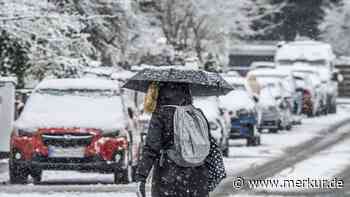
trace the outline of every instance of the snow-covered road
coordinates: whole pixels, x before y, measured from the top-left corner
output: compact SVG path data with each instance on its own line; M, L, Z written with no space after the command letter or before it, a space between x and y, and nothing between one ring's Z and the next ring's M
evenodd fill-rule
M344 103L339 105L338 114L303 120L303 124L295 127L292 131L283 131L278 134L262 134L262 145L258 147L245 147L245 141L231 141L230 157L224 159L228 174L228 177L213 196L269 196L265 193L261 193L261 189L247 192L233 193L232 182L232 178L238 175L249 176L258 174L279 179L286 177L299 178L303 175L312 177L317 176L336 176L348 171L350 160L350 150L347 146L350 142L347 138L350 131L350 125L340 127L337 131L333 130L334 125L344 122L350 118L350 108L348 104ZM66 172L44 172L43 180L43 184L39 185L8 185L7 160L0 160L0 197L13 197L17 196L30 197L36 196L63 197L71 196L76 197L83 195L88 197L97 196L101 197L115 195L119 197L126 197L135 196L135 184L121 185L113 185L113 176L90 173ZM350 181L350 175L343 178ZM277 191L269 191L275 196ZM310 172L320 172L319 174ZM280 195L285 196L285 192Z

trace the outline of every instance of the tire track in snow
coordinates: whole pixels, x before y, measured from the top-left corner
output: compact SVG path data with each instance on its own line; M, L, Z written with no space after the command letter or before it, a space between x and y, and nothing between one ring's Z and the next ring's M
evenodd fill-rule
M333 145L338 143L349 137L350 137L350 132L341 132L343 128L347 130L345 131L350 131L350 119L346 119L338 123L322 130L322 135L318 136L302 144L292 148L288 148L285 154L281 157L266 163L260 166L246 170L232 177L225 179L221 185L215 191L212 196L218 197L231 196L234 194L238 194L240 193L250 191L246 188L238 191L234 191L232 185L235 177L243 177L249 179L258 179L267 178L271 177L285 169L293 166L298 163L303 161L309 158L313 155L332 146Z

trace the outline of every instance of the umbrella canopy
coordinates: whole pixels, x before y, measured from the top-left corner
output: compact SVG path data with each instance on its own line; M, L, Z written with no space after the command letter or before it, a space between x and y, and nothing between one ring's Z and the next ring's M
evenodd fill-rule
M223 79L219 74L215 73L208 72L201 70L180 69L170 68L161 68L153 69L145 69L139 72L127 81L123 88L125 88L143 92L147 92L148 88L150 82L164 82L185 83L189 83L192 96L205 96L224 95L233 90L232 86Z

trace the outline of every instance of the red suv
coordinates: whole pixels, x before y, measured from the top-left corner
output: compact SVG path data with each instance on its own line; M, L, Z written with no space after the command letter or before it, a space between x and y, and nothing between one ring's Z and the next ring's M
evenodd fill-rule
M29 174L33 177L34 183L41 182L42 170L66 170L89 171L105 173L114 173L115 183L126 183L132 180L133 168L137 165L139 145L141 136L137 135L130 124L131 115L130 110L126 109L122 97L119 93L117 85L113 81L98 79L57 79L55 80L47 80L40 83L29 99L21 115L15 124L15 128L11 137L9 170L11 183L26 183Z

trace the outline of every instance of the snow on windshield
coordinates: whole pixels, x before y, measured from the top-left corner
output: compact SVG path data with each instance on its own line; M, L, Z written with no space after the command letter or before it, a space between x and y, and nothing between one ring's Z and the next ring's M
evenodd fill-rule
M242 108L249 109L253 109L255 105L254 101L252 99L248 93L247 91L241 90L234 90L227 94L227 95L219 97L220 101L220 103L223 107L228 109L231 110L237 110Z
M269 76L260 75L256 76L258 82L261 86L265 86L269 84L274 84L280 81L281 81L282 77L273 76Z
M271 106L276 105L276 102L275 97L277 92L276 90L276 86L272 84L269 85L264 87L263 87L260 92L259 99L259 105L266 106Z
M38 90L34 93L32 95L28 101L25 108L16 124L18 128L33 130L40 128L71 128L75 127L82 128L91 128L100 129L104 131L112 131L118 129L125 128L127 124L126 116L123 110L123 104L120 96L113 91L103 90L65 90L45 89L43 90Z

